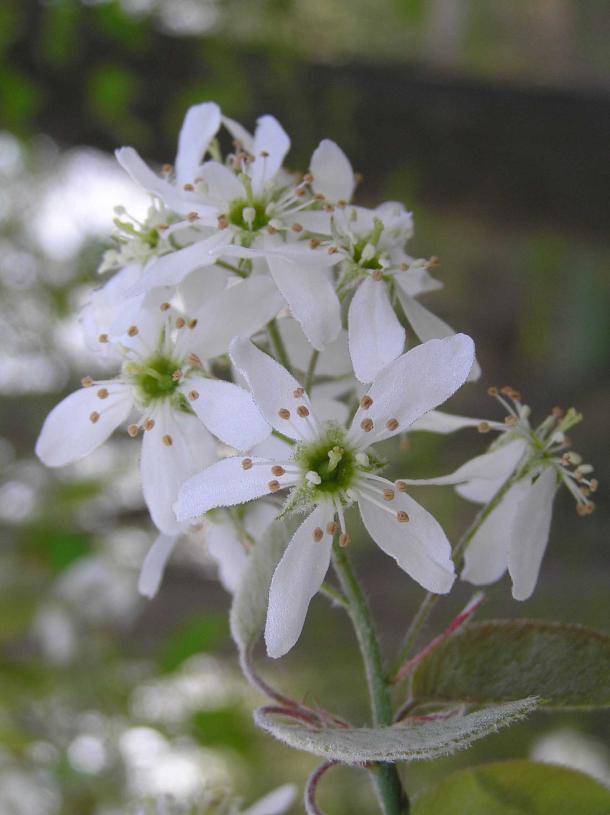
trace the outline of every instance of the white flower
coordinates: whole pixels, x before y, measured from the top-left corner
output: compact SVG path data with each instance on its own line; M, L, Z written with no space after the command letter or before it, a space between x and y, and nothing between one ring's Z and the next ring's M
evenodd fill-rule
M582 419L572 408L566 414L556 409L537 428L530 424L530 408L522 403L520 394L510 387L500 389L492 388L489 392L498 399L509 413L504 423L463 418L433 411L413 426L411 430L427 430L437 432L450 432L460 427L477 425L482 432L497 431L501 434L490 447L489 451L469 461L447 476L406 482L412 484L455 485L460 496L478 503L489 504L512 477L514 482L481 524L465 551L465 563L462 578L476 585L485 585L496 581L508 570L513 583L512 594L516 600L527 600L534 591L549 536L554 496L561 483L565 484L576 499L579 515L588 515L595 508L588 495L597 489L597 481L588 477L593 468L583 463L580 456L567 448L566 431Z
M84 387L70 395L54 408L45 421L36 446L37 455L49 466L62 466L85 456L103 442L137 408L140 419L128 427L129 433L135 437L143 430L141 473L144 496L153 521L161 532L174 536L180 529L171 509L181 483L216 458L216 445L210 433L237 449L246 450L267 436L270 430L247 391L229 382L210 378L203 367L204 361L225 352L230 339L243 328L261 327L269 318L259 303L243 299L238 290L245 282L227 290L204 306L193 319L189 319L165 303L158 309L141 311L139 322L128 329L125 343L116 344L124 359L119 377L95 383L89 376L83 380ZM103 346L110 339L103 334L99 339Z
M276 432L297 442L291 457L276 461L253 456L229 458L218 462L191 479L181 489L175 509L180 522L194 521L213 508L239 504L286 488L291 489L284 510L311 510L296 532L276 570L271 586L265 638L269 655L277 657L287 652L299 638L311 597L318 591L329 565L332 543L336 534L344 545L350 540L345 527L344 509L357 502L365 526L376 543L416 580L433 592L446 593L455 579L450 545L438 522L406 493L403 481L393 483L376 474L382 464L370 445L405 431L416 419L448 398L466 380L474 354L472 340L464 334L418 346L391 363L379 374L360 404L349 429L317 420L305 390L282 366L247 341L235 340L230 348L234 362L246 378L259 409Z

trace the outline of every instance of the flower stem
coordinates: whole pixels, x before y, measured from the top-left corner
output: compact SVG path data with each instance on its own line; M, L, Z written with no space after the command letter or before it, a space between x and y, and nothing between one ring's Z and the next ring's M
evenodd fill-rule
M310 394L314 381L315 371L317 364L319 356L319 351L314 349L312 352L309 363L305 378L304 386L307 393Z
M390 685L398 682L400 669L410 657L414 646L421 631L425 625L431 612L442 595L427 592L419 608L409 626L399 652L398 658L389 678ZM465 550L483 523L495 509L506 494L511 488L524 474L524 470L520 470L511 478L506 481L489 502L479 512L453 549L453 557L455 564L459 568Z
M367 679L373 723L376 727L391 726L393 718L392 707L388 685L385 678L380 648L368 605L360 584L353 570L346 550L335 545L333 552L333 563L344 595L348 602L348 611L359 644ZM384 815L409 815L409 801L404 791L395 764L380 763L375 770L375 782Z
M274 318L269 322L267 326L272 345L278 360L290 373L292 370L288 354L283 341L277 324L277 320Z

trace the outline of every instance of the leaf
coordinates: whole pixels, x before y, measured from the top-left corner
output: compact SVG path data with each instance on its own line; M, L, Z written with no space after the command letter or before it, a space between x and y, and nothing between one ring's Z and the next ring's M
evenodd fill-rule
M335 759L348 764L360 764L370 762L390 762L421 760L443 756L467 747L473 742L523 717L535 708L538 700L529 698L485 709L463 716L456 716L449 719L411 723L382 728L312 729L298 725L280 723L262 708L255 712L255 720L258 725L289 746L326 758Z
M581 626L542 621L516 620L512 621L492 621L471 625L450 639L422 660L413 676L413 693L416 698L469 702L481 704L507 701L537 695L543 704L556 708L598 708L610 706L610 636Z
M249 556L247 566L234 597L230 615L231 634L241 653L249 650L257 641L264 627L267 610L270 583L276 567L291 537L291 533L286 524L280 521L275 521L266 533L253 547Z
M413 815L577 815L608 815L610 811L610 790L588 776L569 768L519 760L494 763L457 772L445 779L440 785L417 800L413 808Z

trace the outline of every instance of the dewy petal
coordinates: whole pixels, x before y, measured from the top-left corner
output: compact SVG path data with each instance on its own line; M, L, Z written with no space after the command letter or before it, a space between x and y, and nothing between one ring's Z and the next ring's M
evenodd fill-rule
M442 434L448 434L467 427L477 427L485 420L474 418L470 418L435 410L431 410L411 425L410 432L415 432L424 431Z
M180 490L175 507L176 515L180 522L191 522L199 518L211 509L241 504L271 493L269 483L273 480L278 481L281 487L294 483L288 475L276 477L271 471L274 461L250 456L253 466L248 469L243 468L244 456L234 456L217 462L185 482Z
M547 467L527 491L520 503L514 521L508 551L508 567L513 583L512 595L514 599L522 601L528 599L533 592L537 581L542 559L547 545L551 525L553 500L557 489L557 477L553 467Z
M341 329L340 303L333 286L322 269L276 255L268 255L267 259L272 277L289 306L293 315L297 319L310 343L318 350L323 350L325 346L337 338Z
M157 538L146 554L140 573L138 583L138 589L139 593L149 598L153 598L157 593L162 580L166 565L180 535L168 535L161 533Z
M427 309L418 301L411 297L399 286L396 290L405 314L414 331L421 341L425 342L431 339L448 337L456 334L455 330L445 322ZM480 378L481 372L480 366L475 358L468 376L468 381L475 381Z
M323 139L311 157L310 168L313 178L312 188L315 193L323 195L329 202L334 203L341 201L350 202L355 186L355 179L353 169L346 155L336 143L328 139Z
M395 491L395 498L386 505L380 495L373 495L378 503L370 501L371 489L361 488L358 503L364 525L371 536L383 551L395 559L399 566L428 591L443 594L449 591L455 579L454 565L451 556L451 546L442 528L432 515L406 493ZM395 514L400 511L406 512L409 520L401 523ZM387 485L389 489L394 489L394 485L388 481Z
M245 378L251 390L257 405L268 422L277 430L288 437L298 440L310 440L315 437L311 404L300 383L269 355L261 351L248 340L235 339L231 344L230 351L234 363ZM307 408L308 416L302 417L296 412L299 406ZM280 411L288 410L289 414L285 419L280 415Z
M162 405L154 414L155 427L144 432L140 468L144 497L152 519L159 530L168 534L176 534L180 529L172 508L181 485L189 478L212 462L215 456L215 442L197 418L186 413L173 409L168 405Z
M269 602L265 632L265 638L268 656L275 658L283 656L294 646L300 636L310 602L319 589L329 568L333 537L326 532L326 527L335 514L331 504L322 504L317 506L296 531L276 569L270 587ZM324 533L320 541L314 539L314 532L317 528Z
M209 431L225 443L239 450L247 450L262 441L270 435L271 429L259 411L250 393L242 388L230 382L205 378L201 376L189 376L188 380L182 385L181 390L185 395L195 392L198 398L189 400L190 406Z
M287 811L294 801L296 796L296 787L291 784L287 784L278 788L267 795L250 807L243 811L242 815L282 815Z
M204 164L201 169L199 174L207 186L207 193L206 198L222 207L226 207L232 201L245 198L245 191L243 185L232 171L223 165L216 161L209 161Z
M174 286L180 283L191 273L197 270L214 264L224 248L232 238L228 230L222 230L187 247L162 256L152 261L139 281L128 294L134 296L161 286Z
M261 192L265 184L275 176L282 165L284 158L290 147L290 139L274 116L266 115L258 119L252 149L254 160L249 166L249 170L253 189L255 195Z
M497 506L483 522L466 548L461 579L477 585L486 585L497 581L506 572L514 520L520 504L528 489L529 483L526 478L513 485Z
M207 102L188 108L179 136L177 153L175 163L176 181L181 185L187 182L192 183L198 174L198 170L212 138L216 135L221 123L221 116L219 107L214 102Z
M349 348L356 377L363 383L370 383L384 367L398 357L404 351L405 331L395 314L389 299L385 283L368 277L358 288L351 302L348 316Z
M228 520L219 522L211 522L206 533L206 541L209 554L218 566L218 576L221 583L228 592L233 594L237 588L247 562L247 554L234 528Z
M464 382L472 365L474 354L474 344L471 338L462 333L439 340L432 340L415 347L385 367L376 378L367 394L373 402L367 410L359 406L352 423L351 437L356 443L369 444L407 430L413 422L448 399ZM361 422L366 419L373 420L373 430L368 432L361 431ZM390 430L385 423L394 418L398 424Z
M37 441L35 451L38 456L46 466L59 467L83 458L104 442L119 425L127 419L133 404L131 387L117 382L106 387L109 393L108 398L100 399L97 395L99 388L95 386L79 389L60 402L47 416Z
M227 352L231 341L235 337L249 337L261 330L278 312L283 306L283 300L270 279L266 277L251 277L228 288L208 301L196 315L198 322L197 326L191 333L189 337L193 352L197 350L200 345L207 359Z

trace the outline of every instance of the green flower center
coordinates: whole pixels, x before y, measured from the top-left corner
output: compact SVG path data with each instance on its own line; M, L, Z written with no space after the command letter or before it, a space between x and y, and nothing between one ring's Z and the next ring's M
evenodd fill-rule
M371 244L368 240L360 240L354 247L352 255L354 262L363 269L374 270L381 268L381 253L377 251L375 253L372 257L369 257Z
M148 403L155 400L171 397L179 386L179 378L173 377L180 366L172 359L163 356L159 356L151 359L136 368L131 368L130 372L144 402Z
M249 231L255 231L263 228L268 225L270 218L266 212L266 203L264 202L255 200L250 202L244 199L240 199L233 202L230 207L228 215L229 223L241 229Z
M344 431L339 428L332 428L326 435L324 439L308 445L304 445L297 451L296 458L305 473L305 477L317 493L327 496L332 495L338 495L353 485L360 466L356 460L356 452L346 443Z

